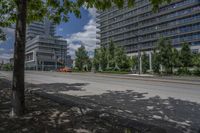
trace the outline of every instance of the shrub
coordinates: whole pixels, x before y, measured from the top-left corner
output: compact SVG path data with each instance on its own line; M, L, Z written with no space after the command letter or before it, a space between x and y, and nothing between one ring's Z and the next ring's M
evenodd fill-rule
M12 71L13 69L13 68L12 64L4 64L2 68L3 68L4 71Z
M178 75L191 75L191 72L186 68L179 68L177 72L175 73Z
M196 69L192 71L192 74L196 76L200 76L200 68L196 68Z

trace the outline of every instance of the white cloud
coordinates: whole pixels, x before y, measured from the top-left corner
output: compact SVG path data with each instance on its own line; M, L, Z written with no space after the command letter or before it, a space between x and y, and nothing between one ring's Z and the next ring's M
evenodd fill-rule
M76 50L81 46L81 44L85 46L85 47L89 53L93 52L96 47L97 47L96 44L99 41L96 38L96 33L98 29L95 27L97 27L96 18L96 9L92 8L87 10L89 11L89 14L91 18L89 21L84 27L82 32L78 32L71 35L68 35L66 39L68 42L69 46L69 50L70 56L71 54L73 58L74 57L75 51Z

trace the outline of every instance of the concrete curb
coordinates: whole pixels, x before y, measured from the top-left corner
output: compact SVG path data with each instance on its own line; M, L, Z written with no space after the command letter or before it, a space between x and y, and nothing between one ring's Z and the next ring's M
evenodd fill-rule
M133 77L129 76L126 76L126 78L123 74L123 76L117 75L111 75L99 74L95 74L92 76L100 77L104 77L111 78L120 79L135 80L150 81L157 82L172 83L185 84L196 85L200 85L200 80L199 82L197 81L191 81L183 79L184 80L176 79L171 80L169 79L159 79L152 77L146 77L132 76ZM76 75L85 76L83 75L81 75L77 73L75 74L76 73L72 73L72 75ZM89 76L91 75L86 74L85 75Z

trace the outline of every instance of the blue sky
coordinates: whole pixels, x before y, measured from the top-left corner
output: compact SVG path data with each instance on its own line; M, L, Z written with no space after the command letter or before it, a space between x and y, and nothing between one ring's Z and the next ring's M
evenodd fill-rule
M61 36L68 41L69 49L69 54L73 56L71 57L74 57L75 50L82 44L85 45L86 48L90 54L91 56L93 53L94 48L96 48L96 41L97 43L96 36L96 11L95 9L89 9L87 10L82 8L81 11L82 16L81 19L76 18L73 14L70 14L70 21L66 23L62 23L56 27L56 34ZM4 30L7 34L7 41L3 42L1 40L0 45L0 58L4 58L7 59L11 57L12 57L13 53L14 37L14 30L12 29L4 29Z

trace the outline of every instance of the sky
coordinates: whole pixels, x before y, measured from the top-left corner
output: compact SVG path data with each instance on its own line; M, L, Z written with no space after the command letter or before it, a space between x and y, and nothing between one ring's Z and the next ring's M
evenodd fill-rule
M67 40L69 47L69 54L73 57L71 58L75 58L75 52L81 45L81 44L85 46L87 51L88 51L90 58L93 54L93 52L96 47L96 42L98 41L96 38L96 32L97 30L96 25L97 27L96 18L96 9L86 9L82 8L81 11L81 17L80 19L76 18L73 14L68 15L70 16L70 21L66 23L62 23L56 26L56 35L62 36L63 38ZM7 41L3 41L5 42L0 41L0 58L7 59L11 58L13 56L14 36L14 30L12 29L4 29L4 30L7 35Z

